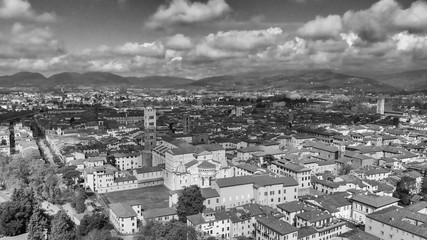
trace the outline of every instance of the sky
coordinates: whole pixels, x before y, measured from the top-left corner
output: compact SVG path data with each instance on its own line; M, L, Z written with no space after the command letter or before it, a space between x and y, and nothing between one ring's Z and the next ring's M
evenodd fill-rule
M298 69L331 69L342 72L357 73L363 75L378 74L427 68L427 0L393 0L206 0L202 1L184 0L0 0L0 75L11 74L22 71L39 72L47 76L64 71L78 72L105 71L125 76L169 75L197 79L204 77L254 71Z

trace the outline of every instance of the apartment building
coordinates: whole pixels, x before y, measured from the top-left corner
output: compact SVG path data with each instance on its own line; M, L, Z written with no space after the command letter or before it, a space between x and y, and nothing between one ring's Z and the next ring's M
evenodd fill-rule
M120 203L116 203L112 204L109 204L109 219L112 224L117 231L122 234L132 234L137 232L137 215L131 206L126 204Z
M399 199L387 196L369 195L356 195L349 199L352 203L352 219L358 222L365 224L366 222L366 215L373 213L388 207L397 206Z
M395 206L377 211L366 216L365 231L368 233L385 240L405 239L418 240L423 240L427 239L427 202L419 202L419 203L403 208Z
M278 240L298 240L298 229L286 222L277 219L273 217L257 217L256 220L256 226L255 224L256 232L255 236L257 240L269 240L273 239Z
M244 176L219 179L212 183L212 188L219 192L221 204L225 206L225 208L230 208L250 203L255 203L274 207L278 204L290 201L296 200L298 195L298 184L296 180L290 177L274 177L267 175L255 175L251 176Z
M284 176L288 176L293 178L297 180L300 189L307 188L311 188L311 169L283 160L280 160L273 162L269 167L270 170L275 173Z

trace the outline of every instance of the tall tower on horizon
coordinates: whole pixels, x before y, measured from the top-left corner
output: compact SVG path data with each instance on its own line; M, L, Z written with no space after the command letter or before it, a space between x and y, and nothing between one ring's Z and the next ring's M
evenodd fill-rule
M377 99L377 112L376 110L377 114L385 115L384 114L385 104L385 100L384 98L381 98Z
M192 129L191 130L192 124L191 119L189 115L188 114L184 114L183 117L183 130L184 134L186 134L190 133Z
M144 109L144 135L145 135L144 139L145 149L146 151L150 151L154 148L156 147L156 110L150 107L148 107Z
M238 118L239 117L243 115L243 107L241 106L236 106L235 109L235 114Z

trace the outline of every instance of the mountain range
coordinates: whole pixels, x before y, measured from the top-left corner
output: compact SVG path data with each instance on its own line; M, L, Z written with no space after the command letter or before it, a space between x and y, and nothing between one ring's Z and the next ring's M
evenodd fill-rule
M279 89L290 90L305 89L309 90L336 89L361 89L373 91L396 91L405 90L410 91L427 90L427 69L392 74L388 74L372 77L367 77L355 76L351 74L340 73L329 69L318 69L316 70L288 70L258 71L229 75L224 75L205 78L197 80L167 76L127 77L120 76L109 72L88 72L84 73L68 72L63 72L47 77L35 72L21 72L11 75L0 76L0 87L48 87L63 86L76 87L80 86L97 87L126 87L149 88L182 88L186 89L199 88L222 89L240 89L244 90L263 89Z

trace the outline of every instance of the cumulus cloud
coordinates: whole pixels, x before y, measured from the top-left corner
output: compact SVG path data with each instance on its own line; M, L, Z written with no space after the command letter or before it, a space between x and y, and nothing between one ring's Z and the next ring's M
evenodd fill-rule
M103 57L126 56L135 56L137 55L142 56L162 58L164 55L165 49L162 43L155 41L156 42L147 43L129 42L113 47L102 45L97 48L93 49L86 49L81 53L86 56L99 57Z
M298 59L301 56L306 55L308 50L307 47L307 41L299 37L295 37L295 38L287 41L281 44L274 45L269 47L264 51L257 53L256 56L259 59L263 61L273 61L277 60L282 61L290 61L294 59Z
M206 3L197 2L193 2L193 3L188 0L172 0L169 5L164 5L160 6L156 12L151 16L146 24L147 27L155 29L160 29L169 27L175 25L184 25L188 24L201 23L211 21L219 18L223 16L231 10L228 4L223 0L210 0Z
M56 20L56 14L47 12L46 13L38 14L33 10L30 3L26 0L0 0L0 18L7 19L25 19L40 22L51 22Z
M351 32L349 33L341 33L340 36L347 44L350 47L352 47L359 38L355 33Z
M400 32L407 31L411 33L427 33L427 2L420 0L413 3L409 7L405 9L395 0L380 0L367 9L356 11L351 10L346 12L341 16L337 15L331 15L324 17L318 16L313 20L306 23L297 30L298 36L309 39L329 39L333 38L338 39L344 35L353 34L357 35L360 40L370 42L370 43L384 41L395 34Z
M129 75L171 74L180 76L197 78L220 74L231 74L236 72L263 69L337 68L341 70L361 71L396 70L427 64L427 32L424 23L426 17L422 14L426 6L425 2L418 1L406 8L391 0L381 0L367 9L359 11L348 11L341 16L331 15L324 17L319 16L290 32L283 32L282 28L257 25L254 30L227 30L215 32L201 36L179 34L161 38L152 42L127 42L117 45L104 45L77 53L68 52L56 38L50 29L24 25L16 23L9 32L0 33L0 69L9 69L43 71L109 71ZM193 9L195 3L205 7L217 1L211 0L204 4L182 1L186 8ZM176 5L176 0L159 10L166 11ZM161 26L184 23L173 19ZM184 11L183 18L192 15Z
M282 29L278 28L267 28L269 29L244 31L232 31L212 33L206 36L188 53L188 57L194 61L211 61L221 59L245 57L252 53L262 50L270 46L275 44L278 38L282 33Z
M168 49L179 50L186 50L191 49L193 45L191 40L190 38L185 36L182 34L177 34L167 39L165 45Z
M261 30L237 31L219 32L215 34L210 34L205 38L205 42L209 45L221 49L236 51L249 51L254 49L261 48L274 44L277 38L282 32L282 28L267 28L269 29Z
M373 5L368 9L360 11L349 11L344 14L342 18L343 23L346 29L357 34L361 39L372 42L383 41L391 35L395 33L403 31L416 32L427 32L427 2L419 0L419 1L413 3L409 8L405 9L394 0L381 0Z
M309 38L318 39L336 38L342 29L341 17L337 15L330 15L324 18L319 16L314 20L308 22L301 27L297 31L300 36Z
M345 26L347 30L355 33L361 38L365 40L373 42L385 40L389 32L393 30L393 22L392 18L400 7L396 1L392 0L381 0L370 7L369 9L360 11L349 11L344 14L342 19Z
M404 32L397 34L392 37L393 40L396 41L396 46L397 50L406 51L411 51L419 49L427 49L427 36L419 36L412 34L408 34L407 32Z
M26 26L19 23L15 23L12 27L10 34L4 36L2 41L0 41L0 56L3 58L35 58L49 56L55 56L59 54L64 54L66 51L63 45L60 41L56 39L53 33L50 28L39 28L31 26Z
M394 23L399 29L417 32L427 32L427 1L418 1L413 3L408 9L401 9L397 11L394 17Z

